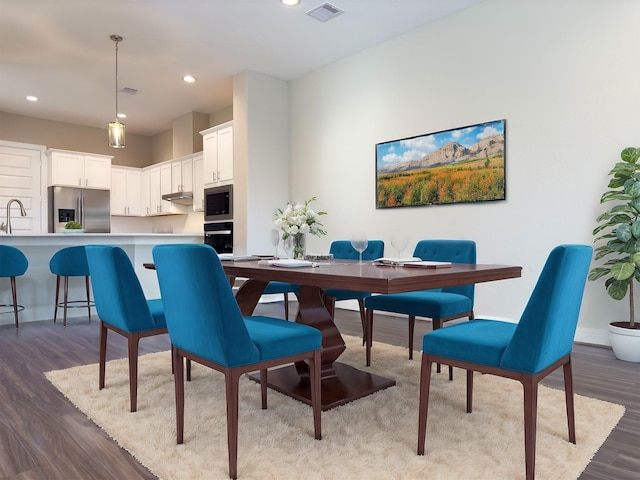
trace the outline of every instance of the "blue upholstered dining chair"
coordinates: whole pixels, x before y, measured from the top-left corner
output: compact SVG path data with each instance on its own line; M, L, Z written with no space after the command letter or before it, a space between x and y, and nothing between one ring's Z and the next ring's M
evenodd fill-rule
M89 279L90 275L89 268L86 256L85 246L73 246L60 249L50 259L49 266L51 273L56 274L56 289L53 321L56 322L58 310L61 306L63 309L63 326L66 327L67 317L67 310L70 304L81 304L72 306L86 306L89 319L91 319L91 307L93 303L90 299L90 284ZM86 300L68 300L68 289L69 277L84 277L85 281ZM64 280L63 291L63 301L59 303L59 293L61 276Z
M128 256L120 247L109 245L87 245L86 250L95 304L100 321L99 358L99 389L105 388L105 373L107 334L109 329L127 338L128 348L130 399L130 412L137 411L137 379L139 342L141 338L168 333L161 299L147 300Z
M242 316L218 257L211 246L200 244L154 246L153 252L173 353L175 372L177 444L183 443L184 420L184 391L183 358L200 363L224 374L226 387L227 421L227 436L229 456L229 476L237 479L237 471L239 380L244 373L260 370L262 408L266 408L267 368L308 360L309 365L315 438L321 439L320 355L322 340L320 330L301 324L263 316Z
M370 365L369 351L372 343L373 315L374 310L404 314L408 315L408 340L409 358L413 359L413 341L416 316L432 318L432 329L436 330L442 327L444 322L463 317L473 318L474 292L475 284L468 284L454 287L393 294L374 295L365 299L365 303L368 329L367 364ZM472 264L476 263L476 243L469 240L434 239L418 241L412 256L425 260ZM448 373L452 378L452 369Z
M12 307L13 309L16 328L19 328L18 312L24 309L23 305L18 305L17 300L17 296L16 277L24 275L28 267L28 261L25 255L18 249L14 247L6 245L0 245L0 277L10 278L12 294L12 304L8 305L0 305L4 307Z
M524 421L526 480L534 480L538 382L557 369L563 366L569 442L576 444L575 431L571 352L587 275L592 255L592 248L585 245L561 245L551 251L531 296L518 323L478 319L427 333L423 338L423 349L421 370L418 437L417 454L424 455L432 363L438 362L459 367L467 370L467 414L472 412L473 371L492 374L521 381L524 392Z
M263 294L284 294L284 307L285 319L289 320L289 307L288 294L291 293L298 295L299 291L299 285L291 283L276 281L270 281L264 289Z
M348 300L358 300L364 342L365 336L365 306L364 299L370 296L371 292L364 292L333 288L324 290L325 303L333 319L335 311L335 301ZM329 253L333 254L335 259L359 260L359 253L354 249L349 240L336 240L331 243ZM384 242L381 240L369 240L367 247L362 254L362 259L368 261L383 257L384 253Z

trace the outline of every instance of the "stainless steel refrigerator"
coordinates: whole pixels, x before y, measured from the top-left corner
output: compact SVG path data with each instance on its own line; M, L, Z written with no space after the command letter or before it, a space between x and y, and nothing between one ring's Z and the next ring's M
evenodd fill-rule
M80 223L86 233L110 233L110 190L87 189L68 187L49 187L48 192L49 220L49 233L60 233L67 222L72 221Z

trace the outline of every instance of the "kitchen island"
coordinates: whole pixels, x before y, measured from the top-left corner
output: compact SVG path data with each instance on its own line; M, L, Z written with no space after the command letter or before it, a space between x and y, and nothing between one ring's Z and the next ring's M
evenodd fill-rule
M109 244L121 246L130 257L147 298L156 298L160 296L159 289L155 272L144 268L143 263L152 262L152 250L155 245L170 243L202 243L203 239L201 234L101 233L52 233L48 234L22 234L0 235L0 243L18 248L26 255L29 265L25 275L16 278L18 303L26 308L18 314L20 323L52 319L54 311L56 276L49 271L49 262L54 253L63 248L71 246L95 244ZM81 300L86 297L83 278L70 278L68 300ZM11 287L8 279L0 279L0 304L11 304ZM0 325L13 324L13 310L9 307L0 307L0 311L12 313L0 315ZM67 318L86 317L86 308L69 308Z

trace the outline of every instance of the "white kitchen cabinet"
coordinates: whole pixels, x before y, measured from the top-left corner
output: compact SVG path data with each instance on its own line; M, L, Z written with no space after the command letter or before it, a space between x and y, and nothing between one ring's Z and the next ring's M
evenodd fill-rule
M141 184L142 174L141 169L124 167L112 167L111 196L111 215L126 216L139 216L142 214L141 201Z
M232 122L228 122L224 124L199 132L203 135L204 175L204 182L205 186L223 185L233 183L233 129Z
M49 149L46 153L48 158L48 186L68 186L82 188L111 189L111 164L112 156L101 155L88 153L53 149Z
M160 173L160 166L155 166L148 169L149 177L149 207L150 211L149 215L157 215L161 214L161 193L160 186L161 188Z
M161 199L163 195L185 191L190 193L193 189L193 158L202 154L192 154L182 158L167 161L143 168L141 198L143 215L151 216L173 214L188 214L191 210L191 206Z
M150 198L150 174L149 169L144 168L141 173L141 211L142 215L150 215L151 211Z
M164 163L160 165L160 197L163 195L173 193L172 188L173 188L172 181L172 163ZM164 200L161 197L160 201L160 213L164 214L172 212L171 211L172 202Z
M171 177L172 191L169 193L184 192L192 192L193 188L193 158L186 158L184 159L175 160L171 162Z
M204 156L201 154L193 158L193 211L204 211Z

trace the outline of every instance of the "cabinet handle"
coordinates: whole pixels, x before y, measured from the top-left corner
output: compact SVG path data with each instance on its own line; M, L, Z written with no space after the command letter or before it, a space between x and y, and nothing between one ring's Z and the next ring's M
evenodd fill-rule
M82 186L82 180L79 176L78 185L78 186Z

